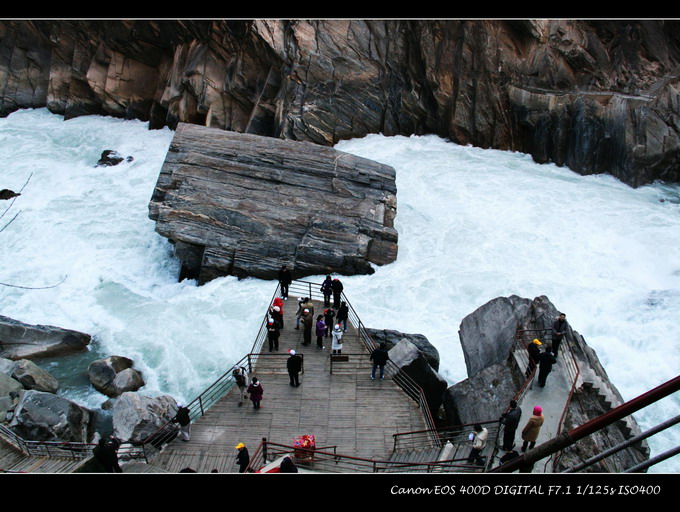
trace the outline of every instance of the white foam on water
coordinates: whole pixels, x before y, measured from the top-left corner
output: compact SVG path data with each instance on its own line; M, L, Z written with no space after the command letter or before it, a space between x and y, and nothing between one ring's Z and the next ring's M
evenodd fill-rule
M545 294L597 352L611 379L627 400L676 376L680 368L675 330L680 310L680 186L657 184L633 189L606 175L583 176L552 165L536 165L528 155L456 145L434 136L392 137L373 135L338 144L336 148L391 165L397 170L399 253L396 263L376 268L375 275L342 277L348 297L367 326L424 334L439 349L442 375L452 384L467 377L457 331L462 319L492 298L514 294L529 298ZM87 384L87 362L110 354L131 357L147 382L141 392L148 395L169 394L181 401L190 401L250 350L276 283L252 279L219 278L199 288L192 282L177 283L178 265L169 243L154 231L154 222L148 218L148 204L172 136L171 130L149 131L147 123L92 116L67 120L41 109L20 111L0 120L0 145L3 155L0 188L25 189L0 222L0 230L15 213L20 213L0 234L0 282L35 287L58 286L37 291L0 286L1 314L32 324L59 325L95 335L87 355L49 363L60 380L63 395L96 409L106 399ZM680 403L673 396L635 416L644 430L678 413ZM651 439L654 454L680 444L677 427ZM135 157L114 167L94 167L104 148ZM678 472L679 463L671 460L653 467L655 472Z

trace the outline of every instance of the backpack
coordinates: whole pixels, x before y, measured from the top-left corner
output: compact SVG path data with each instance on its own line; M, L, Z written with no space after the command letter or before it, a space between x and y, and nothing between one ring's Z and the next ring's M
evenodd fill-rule
M237 368L233 371L233 375L235 379L238 386L245 386L246 382L245 376L244 375L245 371L242 367L240 372L239 373Z

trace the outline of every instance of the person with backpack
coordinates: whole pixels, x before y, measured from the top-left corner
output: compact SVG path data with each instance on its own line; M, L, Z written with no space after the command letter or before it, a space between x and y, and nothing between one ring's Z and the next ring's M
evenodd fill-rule
M184 442L188 442L191 437L191 425L190 412L188 407L185 407L180 403L177 404L178 409L176 414L172 421L179 424L180 428L180 437Z
M232 372L232 375L234 378L237 386L239 390L239 399L238 406L242 406L247 394L246 390L248 385L248 375L247 370L243 367L235 366Z

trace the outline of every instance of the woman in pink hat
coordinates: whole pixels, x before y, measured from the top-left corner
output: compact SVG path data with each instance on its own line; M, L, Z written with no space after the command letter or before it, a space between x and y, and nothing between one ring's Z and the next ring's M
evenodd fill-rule
M540 430L540 429L544 422L544 417L542 413L542 408L539 406L535 406L532 415L522 431L522 435L523 445L520 451L525 452L527 448L531 449L535 446Z

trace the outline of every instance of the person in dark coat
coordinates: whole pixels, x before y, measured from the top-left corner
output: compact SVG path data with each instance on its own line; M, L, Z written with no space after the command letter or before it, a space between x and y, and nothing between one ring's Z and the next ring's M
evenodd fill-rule
M290 457L286 457L281 461L279 472L282 473L298 473L298 469L292 461Z
M323 343L323 339L326 333L327 327L325 323L323 315L317 315L316 326L317 349L324 349Z
M522 414L521 409L517 407L517 402L514 400L510 400L510 409L501 415L500 422L504 425L503 444L503 449L506 451L512 451L514 444L515 436Z
M271 352L274 350L278 351L279 347L279 339L280 335L279 326L275 319L269 318L267 326L267 333L269 345L269 351Z
M301 317L303 325L303 340L302 345L307 346L311 344L312 335L312 331L314 324L313 312L306 308L305 308Z
M346 302L342 301L340 306L338 309L336 317L336 322L343 324L343 331L346 332L347 330L347 324L349 313L348 307Z
M371 377L372 380L375 380L375 374L378 367L380 368L380 380L384 380L384 367L389 359L389 355L384 341L380 346L373 351L370 357L370 360L373 361L373 365Z
M340 306L341 300L341 295L344 287L341 281L337 278L332 280L333 303L333 308L337 310Z
M299 380L299 374L302 369L302 358L296 354L296 351L291 349L289 352L290 355L287 361L287 369L289 374L290 380L290 385L294 387L298 387L300 385Z
M253 377L250 384L247 389L250 396L250 400L254 403L253 404L254 409L259 409L260 405L263 395L263 390L262 386L257 378Z
M325 336L327 338L334 323L335 312L332 308L328 308L324 310L324 322L326 327Z
M545 387L546 380L549 373L551 372L553 364L557 363L556 362L556 357L552 354L550 346L546 346L545 350L539 357L539 369L538 382L540 387Z
M330 307L330 299L333 292L333 282L330 276L326 276L326 278L322 284L320 290L324 297L324 307Z
M180 426L180 436L183 442L187 442L191 439L191 426L190 411L188 407L184 407L182 403L177 404L178 409L176 414L172 420L174 423L178 423Z
M245 473L250 461L249 453L247 447L242 443L238 443L235 448L239 451L236 457L236 460L239 466L239 473Z
M527 378L533 371L538 363L540 354L541 354L540 347L542 344L538 339L534 339L527 347L528 354L529 358L529 365L526 371Z
M281 295L284 300L288 299L289 286L292 282L292 276L290 270L284 264L278 272L278 278L281 290Z
M101 465L106 473L122 473L122 469L120 467L118 462L117 449L119 445L118 441L114 438L110 439L108 443L106 439L101 438L97 446L93 450L93 456Z
M566 320L566 315L560 312L558 317L553 324L552 331L552 343L551 341L553 355L557 358L560 344L566 336L566 332L568 327L568 324Z

